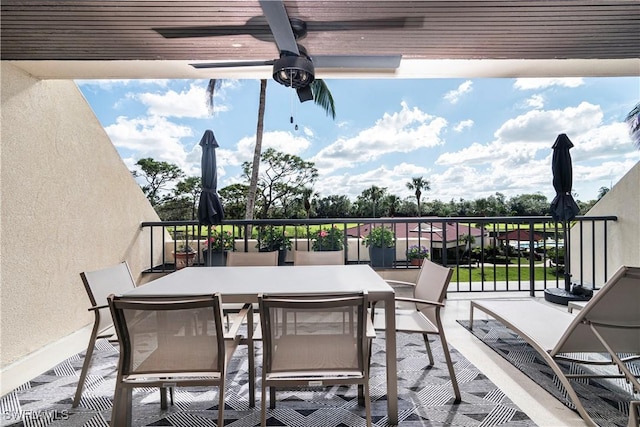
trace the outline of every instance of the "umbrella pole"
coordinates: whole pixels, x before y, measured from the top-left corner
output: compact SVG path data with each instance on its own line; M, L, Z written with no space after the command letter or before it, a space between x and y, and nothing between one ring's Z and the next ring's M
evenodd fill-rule
M212 265L212 261L213 255L211 251L211 245L210 241L211 237L211 225L208 225L207 245L207 252L208 256L207 259L206 266L210 266Z
M571 289L571 285L570 262L570 245L569 238L568 221L563 221L564 243L565 255L564 253L565 261L564 275L565 279L565 291L570 293Z

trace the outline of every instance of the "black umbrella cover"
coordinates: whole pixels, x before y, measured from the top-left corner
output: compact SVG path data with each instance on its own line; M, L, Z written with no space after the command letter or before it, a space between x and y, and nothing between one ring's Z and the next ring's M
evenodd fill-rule
M556 194L550 206L551 215L555 221L568 221L573 219L576 215L580 213L579 208L571 195L572 185L572 162L569 150L574 146L566 134L560 134L557 138L553 146L552 166L553 180L553 184Z
M198 218L200 223L206 225L220 224L224 218L224 210L217 193L217 177L216 154L215 149L219 146L212 131L206 130L199 144L202 148L202 159L201 163L202 177L202 189L198 209Z

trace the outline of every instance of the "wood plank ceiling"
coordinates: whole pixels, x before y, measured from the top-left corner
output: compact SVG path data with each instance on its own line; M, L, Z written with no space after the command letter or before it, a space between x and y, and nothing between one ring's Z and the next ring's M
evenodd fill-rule
M328 1L285 1L288 15L308 22L308 35L301 42L311 54L354 55L402 54L403 59L449 60L518 59L532 60L563 59L636 59L640 57L640 4L639 0L559 1L555 0L387 1L342 0ZM16 61L115 61L119 60L168 61L270 60L279 57L258 1L174 0L3 0L1 4L1 59Z

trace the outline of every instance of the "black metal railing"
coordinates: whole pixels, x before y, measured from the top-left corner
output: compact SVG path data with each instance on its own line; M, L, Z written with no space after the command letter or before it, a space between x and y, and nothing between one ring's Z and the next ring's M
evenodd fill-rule
M549 217L425 217L421 218L392 218L359 219L348 218L244 220L228 220L217 226L201 226L195 221L144 222L141 226L150 238L149 268L146 273L168 273L177 269L173 254L186 244L194 250L191 261L195 265L204 265L204 250L209 249L208 238L221 232L230 233L233 238L234 250L247 251L258 250L269 237L263 230L285 234L291 241L291 250L312 250L318 228L330 229L334 227L340 230L346 263L371 263L369 249L363 244L372 228L382 226L394 232L392 260L387 259L383 267L372 264L375 269L381 268L397 270L418 268L407 257L407 248L415 245L426 247L430 260L454 268L454 273L449 292L527 291L532 295L547 288L564 286L564 234L561 223L555 222ZM572 221L568 234L571 245L571 272L579 272L580 284L595 289L608 279L607 266L608 246L607 223L618 220L616 216L579 216ZM605 261L597 263L603 267L596 268L593 261L597 257ZM585 234L602 237L585 239ZM291 264L291 255L285 263ZM587 281L585 270L590 274ZM591 264L585 269L586 262Z

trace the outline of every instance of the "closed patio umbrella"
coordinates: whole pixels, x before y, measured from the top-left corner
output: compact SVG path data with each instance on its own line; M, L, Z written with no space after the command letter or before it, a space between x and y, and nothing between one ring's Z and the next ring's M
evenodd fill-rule
M220 224L224 218L224 210L217 193L217 172L215 148L219 147L212 130L206 130L199 144L202 148L201 172L202 174L202 189L199 202L198 211L198 219L201 224L208 225Z
M202 148L201 170L202 178L202 189L199 202L198 211L198 219L201 224L209 226L208 234L211 238L211 225L220 224L224 218L224 210L217 193L217 175L216 154L215 149L219 147L212 130L206 130L199 144ZM208 258L210 263L211 257Z
M576 203L571 194L572 186L572 162L569 150L574 146L566 134L559 134L553 146L552 164L553 184L556 194L550 205L551 216L556 221L562 222L564 237L564 249L565 253L564 258L565 266L564 271L565 287L564 291L569 294L571 290L570 257L569 223L579 212L579 208Z

